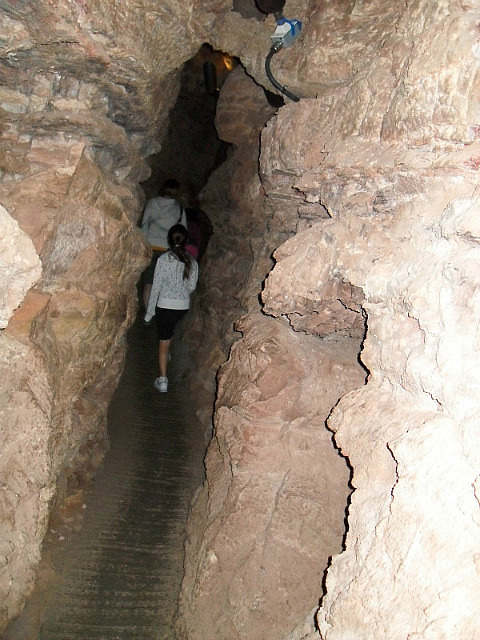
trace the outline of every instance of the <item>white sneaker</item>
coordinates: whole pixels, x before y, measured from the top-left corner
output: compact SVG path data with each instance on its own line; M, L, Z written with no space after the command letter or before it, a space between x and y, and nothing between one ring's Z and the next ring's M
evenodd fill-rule
M154 384L155 388L160 392L167 392L168 390L168 378L164 377L157 377L159 378L155 379Z

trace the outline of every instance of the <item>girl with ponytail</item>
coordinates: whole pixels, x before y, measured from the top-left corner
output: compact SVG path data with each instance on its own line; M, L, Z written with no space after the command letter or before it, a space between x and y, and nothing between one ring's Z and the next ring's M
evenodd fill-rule
M187 229L182 224L177 224L169 229L168 236L169 249L157 259L152 287L145 316L145 322L149 323L155 314L159 344L159 365L160 375L154 382L155 388L161 392L167 392L168 388L167 368L169 348L176 324L186 313L190 306L190 296L196 287L198 276L198 263L186 249L188 237Z
M188 279L191 267L192 255L186 250L186 246L188 238L188 231L183 225L178 224L169 229L168 236L169 252L173 253L180 261L184 263L183 279Z

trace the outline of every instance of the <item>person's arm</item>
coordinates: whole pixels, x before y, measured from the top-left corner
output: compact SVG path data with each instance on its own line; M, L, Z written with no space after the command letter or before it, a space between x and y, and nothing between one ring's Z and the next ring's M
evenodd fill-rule
M150 202L148 202L145 208L142 220L141 228L142 232L147 240L148 238L148 233L150 225L151 219L151 206Z
M191 293L195 290L197 284L198 278L198 264L196 260L192 260L192 263L190 272L187 283L187 288L190 294Z
M184 208L180 205L181 207L182 215L181 213L180 224L182 224L188 231L187 219L186 212Z
M158 259L155 269L152 287L150 293L147 307L145 315L145 322L149 322L155 314L156 304L159 296L162 277L162 268L161 261L162 260Z

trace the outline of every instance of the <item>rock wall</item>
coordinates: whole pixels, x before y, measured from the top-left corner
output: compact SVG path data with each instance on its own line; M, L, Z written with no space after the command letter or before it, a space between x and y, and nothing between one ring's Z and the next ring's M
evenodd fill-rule
M2 487L1 507L1 592L0 628L17 613L28 591L32 588L41 545L52 506L65 495L83 485L101 459L106 445L106 411L123 365L126 332L136 311L135 284L148 253L135 226L141 199L134 181L140 174L134 167L136 154L121 157L123 174L121 184L111 172L101 167L89 136L66 124L61 132L32 128L28 135L20 131L29 109L9 117L9 141L12 145L0 185L4 232L1 255L3 283L2 310L6 326L0 336L0 367L4 381L0 406L2 445L0 472ZM93 122L94 114L88 116L98 135L107 141L113 128L107 123ZM120 148L109 158L118 167ZM15 174L7 170L18 162ZM134 170L130 183L125 175Z
M301 277L293 284L282 278L282 302L297 295L297 306L290 322L260 314L260 296L266 274L273 268L272 250L290 237L285 246L298 246L294 233L299 224L311 229L311 216L326 217L324 208L307 206L304 220L288 216L292 204L265 203L258 175L259 135L274 111L260 88L239 68L225 81L217 108L216 123L220 137L235 146L229 161L213 175L202 196L215 228L202 267L203 281L184 335L195 347L198 369L193 376L194 397L200 399L199 417L209 418L216 388L213 374L224 361L233 342L229 359L217 377L214 432L206 459L207 481L194 502L188 528L186 571L180 602L178 637L192 639L223 638L277 639L312 615L329 557L341 550L350 471L332 443L332 434L324 427L327 416L344 393L364 384L366 374L357 357L365 330L360 304L362 293L334 280L328 301L311 295Z
M211 424L218 369L226 360L230 346L240 335L234 328L234 322L250 309L258 310L261 282L272 266L271 253L279 241L277 233L271 238L266 232L269 217L261 195L262 189L258 173L258 143L260 130L274 113L274 108L269 105L263 90L250 79L241 67L237 67L226 80L218 101L215 123L221 139L231 144L228 159L214 173L200 195L202 209L207 212L213 227L213 233L201 262L201 276L194 300L193 312L186 317L183 339L191 343L197 365L191 377L193 395L198 401L198 412L203 424Z
M185 638L234 638L337 639L472 638L478 636L478 455L478 311L479 307L478 180L478 8L472 3L407 3L322 2L308 8L306 17L296 3L287 3L288 16L304 18L304 35L291 51L279 53L277 71L304 100L281 108L262 133L260 174L265 192L266 237L295 234L274 252L275 264L262 293L263 311L278 320L259 320L254 309L236 325L243 332L219 378L214 435L207 457L207 481L192 510L187 548L187 571L181 603L180 637ZM299 381L304 380L317 427L325 420L352 471L350 499L345 485L330 487L338 510L330 523L316 511L283 499L293 488L277 470L276 462L303 496L325 487L312 469L311 486L292 471L292 447L302 459L302 437L310 431L307 422L288 415ZM359 369L323 403L306 370L313 372L331 339L356 345L368 377L364 386ZM315 520L316 553L311 557L300 527ZM349 510L344 541L338 527L342 501ZM313 339L318 350L304 370L300 364ZM332 451L317 452L323 466L333 462ZM288 539L281 515L286 506L292 538ZM320 550L329 533L332 562ZM320 575L330 564L323 592ZM311 440L320 445L322 429Z

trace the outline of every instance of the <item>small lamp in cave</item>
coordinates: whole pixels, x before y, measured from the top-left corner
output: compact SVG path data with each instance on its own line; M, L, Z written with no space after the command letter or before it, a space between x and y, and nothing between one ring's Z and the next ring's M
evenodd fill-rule
M223 58L223 62L225 67L229 72L233 69L234 65L234 61L233 61L232 57L228 56L229 55L224 55Z

